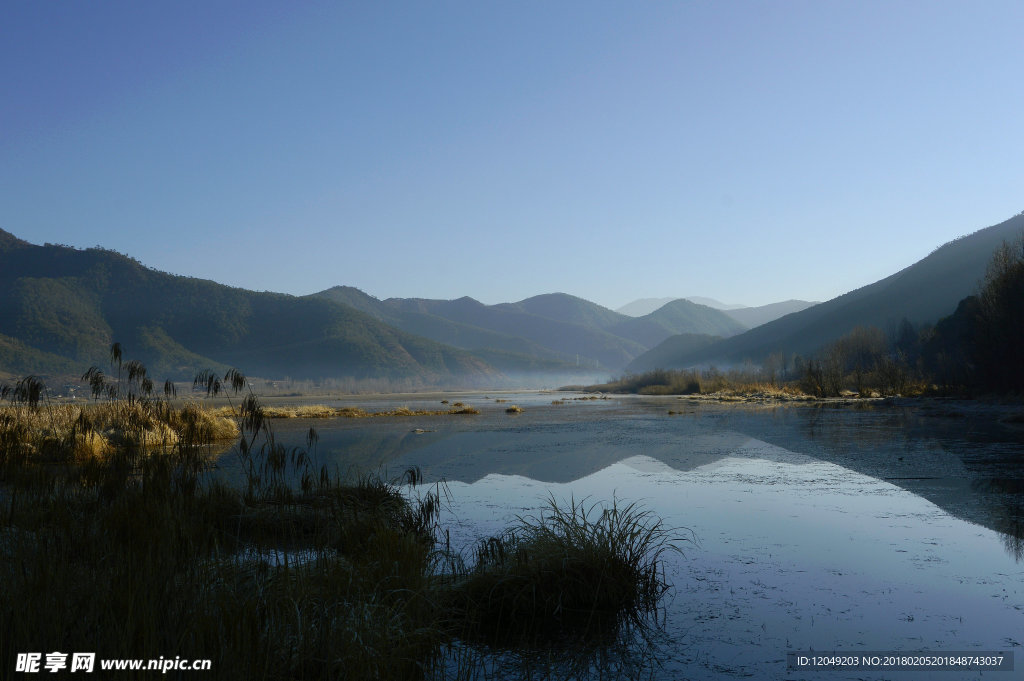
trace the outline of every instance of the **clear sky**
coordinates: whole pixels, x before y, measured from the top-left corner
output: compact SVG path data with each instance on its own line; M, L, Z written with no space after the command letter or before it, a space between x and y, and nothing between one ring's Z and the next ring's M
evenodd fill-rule
M304 294L345 283L380 297L477 298L490 304L561 290L614 308L641 296L700 295L751 305L791 298L825 300L893 273L952 238L1005 220L1024 208L1024 3L995 1L547 2L52 2L5 0L0 24L0 227L30 241L113 248L159 269L255 289Z

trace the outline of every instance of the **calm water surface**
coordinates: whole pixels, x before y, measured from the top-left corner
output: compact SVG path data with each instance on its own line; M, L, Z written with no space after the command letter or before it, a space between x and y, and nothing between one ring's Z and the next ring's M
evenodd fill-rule
M571 400L572 394L448 395L482 410L482 415L273 422L280 440L301 443L311 424L319 431L318 460L342 471L383 470L396 476L409 466L419 466L428 482L445 481L451 498L442 521L457 549L505 529L516 516L540 513L547 498L640 501L672 525L690 528L699 541L683 545L683 556L670 556L666 574L675 587L665 602L663 638L651 654L661 666L652 678L869 679L898 678L1024 678L1024 560L1024 431L967 404L863 407L709 405L671 398L619 397L607 400ZM786 669L786 651L1007 651L1019 658L1014 672L801 672ZM442 408L437 397L338 400L373 410L405 405L416 410ZM504 413L511 402L524 407L522 415ZM230 475L233 464L228 457L220 465Z

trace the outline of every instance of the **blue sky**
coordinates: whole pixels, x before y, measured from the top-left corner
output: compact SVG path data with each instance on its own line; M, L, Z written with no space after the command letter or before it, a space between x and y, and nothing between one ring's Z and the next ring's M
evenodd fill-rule
M700 295L753 305L791 298L825 300L904 268L952 238L1002 221L1024 209L1024 2L429 2L388 3L136 2L6 2L0 32L0 227L30 241L113 248L159 269L255 289L307 294L341 283L380 297L474 297L491 304L559 290L615 307L640 297Z

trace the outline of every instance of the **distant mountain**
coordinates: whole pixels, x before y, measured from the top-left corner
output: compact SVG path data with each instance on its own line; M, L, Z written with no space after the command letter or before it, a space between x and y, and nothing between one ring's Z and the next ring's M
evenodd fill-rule
M80 250L63 246L34 246L0 230L0 371L8 374L82 372L91 364L107 369L111 342L120 342L129 357L143 361L155 377L190 378L197 369L235 366L254 376L302 378L384 378L425 381L443 381L460 377L493 379L499 375L492 367L472 354L390 327L354 307L325 299L304 298L232 288L210 281L172 275L150 269L121 254L99 248Z
M769 322L789 314L806 309L819 303L800 300L790 300L756 307L747 307L725 310L725 313L748 328L753 328Z
M642 317L625 319L609 329L618 335L632 339L648 348L653 348L670 336L683 333L728 337L745 331L748 327L733 319L725 312L691 302L685 299L680 299L669 302L654 312Z
M608 329L622 321L622 315L602 306L578 297L562 293L552 293L535 296L516 303L499 304L493 307L508 310L517 310L551 320L581 325L589 328Z
M493 362L504 371L537 370L539 366L548 371L574 372L578 369L592 371L596 368L620 367L645 350L629 340L604 332L598 324L611 322L614 313L588 301L561 294L551 294L522 301L489 306L468 297L452 300L390 298L382 301L347 287L336 287L314 295L348 302L390 324L451 345L469 350Z
M831 300L788 315L702 349L684 353L672 359L675 366L689 366L712 362L740 362L746 359L759 361L774 353L809 355L858 326L876 326L886 331L894 329L904 317L914 324L931 323L955 311L960 300L976 291L996 248L1004 241L1015 239L1024 231L1024 212L1004 222L952 241L938 248L922 260L884 279Z
M338 286L313 295L349 305L362 311L395 328L472 352L503 372L556 372L575 373L578 368L574 357L552 350L527 339L448 319L443 316L420 310L431 305L407 305L400 299L379 300L353 287Z
M651 313L667 304L676 300L684 299L696 304L719 310L732 310L745 308L745 305L727 304L712 298L696 296L688 296L686 297L646 298L633 301L617 309L618 313L634 317L641 317Z
M645 298L635 300L617 309L616 312L627 316L636 317L640 317L646 315L675 300L680 299L677 297L668 297L664 298Z
M627 372L641 373L655 369L675 369L684 367L676 363L679 358L708 347L721 339L721 337L703 334L680 334L671 336L652 349L634 359L626 368Z
M544 294L513 303L486 305L468 297L452 300L408 299L393 298L381 301L349 287L336 287L315 295L352 305L395 327L471 351L503 371L535 370L539 361L548 371L619 370L635 358L671 335L682 333L706 333L725 337L743 331L746 327L722 312L684 300L674 301L643 317L628 317L581 298L562 293Z
M712 298L694 296L685 298L651 298L639 299L619 308L616 312L633 317L643 317L675 301L682 300L722 311L748 329L755 327L791 313L805 309L818 303L797 300L793 300L752 307L724 303Z
M549 294L539 301L529 299L515 303L487 305L468 297L452 300L406 299L390 299L384 302L406 312L419 312L431 314L448 320L510 336L524 339L567 357L579 356L583 364L594 368L619 369L648 348L630 340L605 331L596 321L604 315L594 309L601 307L588 301L563 294ZM607 309L610 315L617 314Z
M690 296L685 298L694 303L704 305L721 310L731 310L742 309L748 306L737 304L727 304L712 298L694 296Z

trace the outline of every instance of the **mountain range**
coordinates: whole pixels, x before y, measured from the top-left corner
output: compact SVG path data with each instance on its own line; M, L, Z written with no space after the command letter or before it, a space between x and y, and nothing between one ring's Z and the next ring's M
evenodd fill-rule
M172 275L150 269L121 254L97 248L84 250L55 245L35 246L0 231L0 367L6 374L80 372L88 365L108 366L110 344L120 341L130 356L145 363L154 375L189 379L197 369L237 366L254 375L302 377L320 375L325 366L331 375L359 378L414 378L429 381L457 375L487 376L498 372L472 354L392 328L353 308L318 299L249 291L204 280Z
M514 303L487 305L468 297L452 300L406 299L378 300L356 289L341 286L307 296L257 292L154 270L127 256L102 248L78 249L61 245L34 245L0 229L0 372L8 378L28 374L75 374L90 365L108 367L110 344L120 342L130 357L144 362L155 376L184 379L205 368L240 367L249 374L272 378L339 378L403 380L421 384L499 385L513 376L542 374L571 376L619 370L636 357L676 333L704 333L727 337L747 328L718 310L679 300L640 318L629 317L567 294L545 294Z
M919 262L887 278L821 304L795 300L764 306L723 310L684 299L671 299L644 315L631 316L564 293L541 294L518 302L488 305L469 297L450 300L395 298L380 300L352 287L338 286L305 297L252 291L154 270L127 256L102 248L78 249L61 245L33 245L0 229L0 374L8 378L28 374L79 374L89 365L108 367L110 344L120 342L130 357L141 360L160 378L190 379L198 369L235 367L266 378L347 378L404 381L406 385L536 385L535 377L605 376L620 371L762 360L773 353L809 355L859 325L893 329L904 319L916 324L930 323L952 313L961 299L975 291L996 246L1024 232L1024 214L946 244Z
M680 333L701 333L724 337L744 331L747 327L718 310L683 300L674 301L647 315L637 318L625 316L586 300L563 293L544 294L513 303L487 305L468 297L452 300L394 298L379 300L351 287L333 287L314 296L352 306L400 329L470 351L495 363L504 371L518 371L542 360L546 369L563 371L583 367L592 370L619 370L636 357L672 335Z

